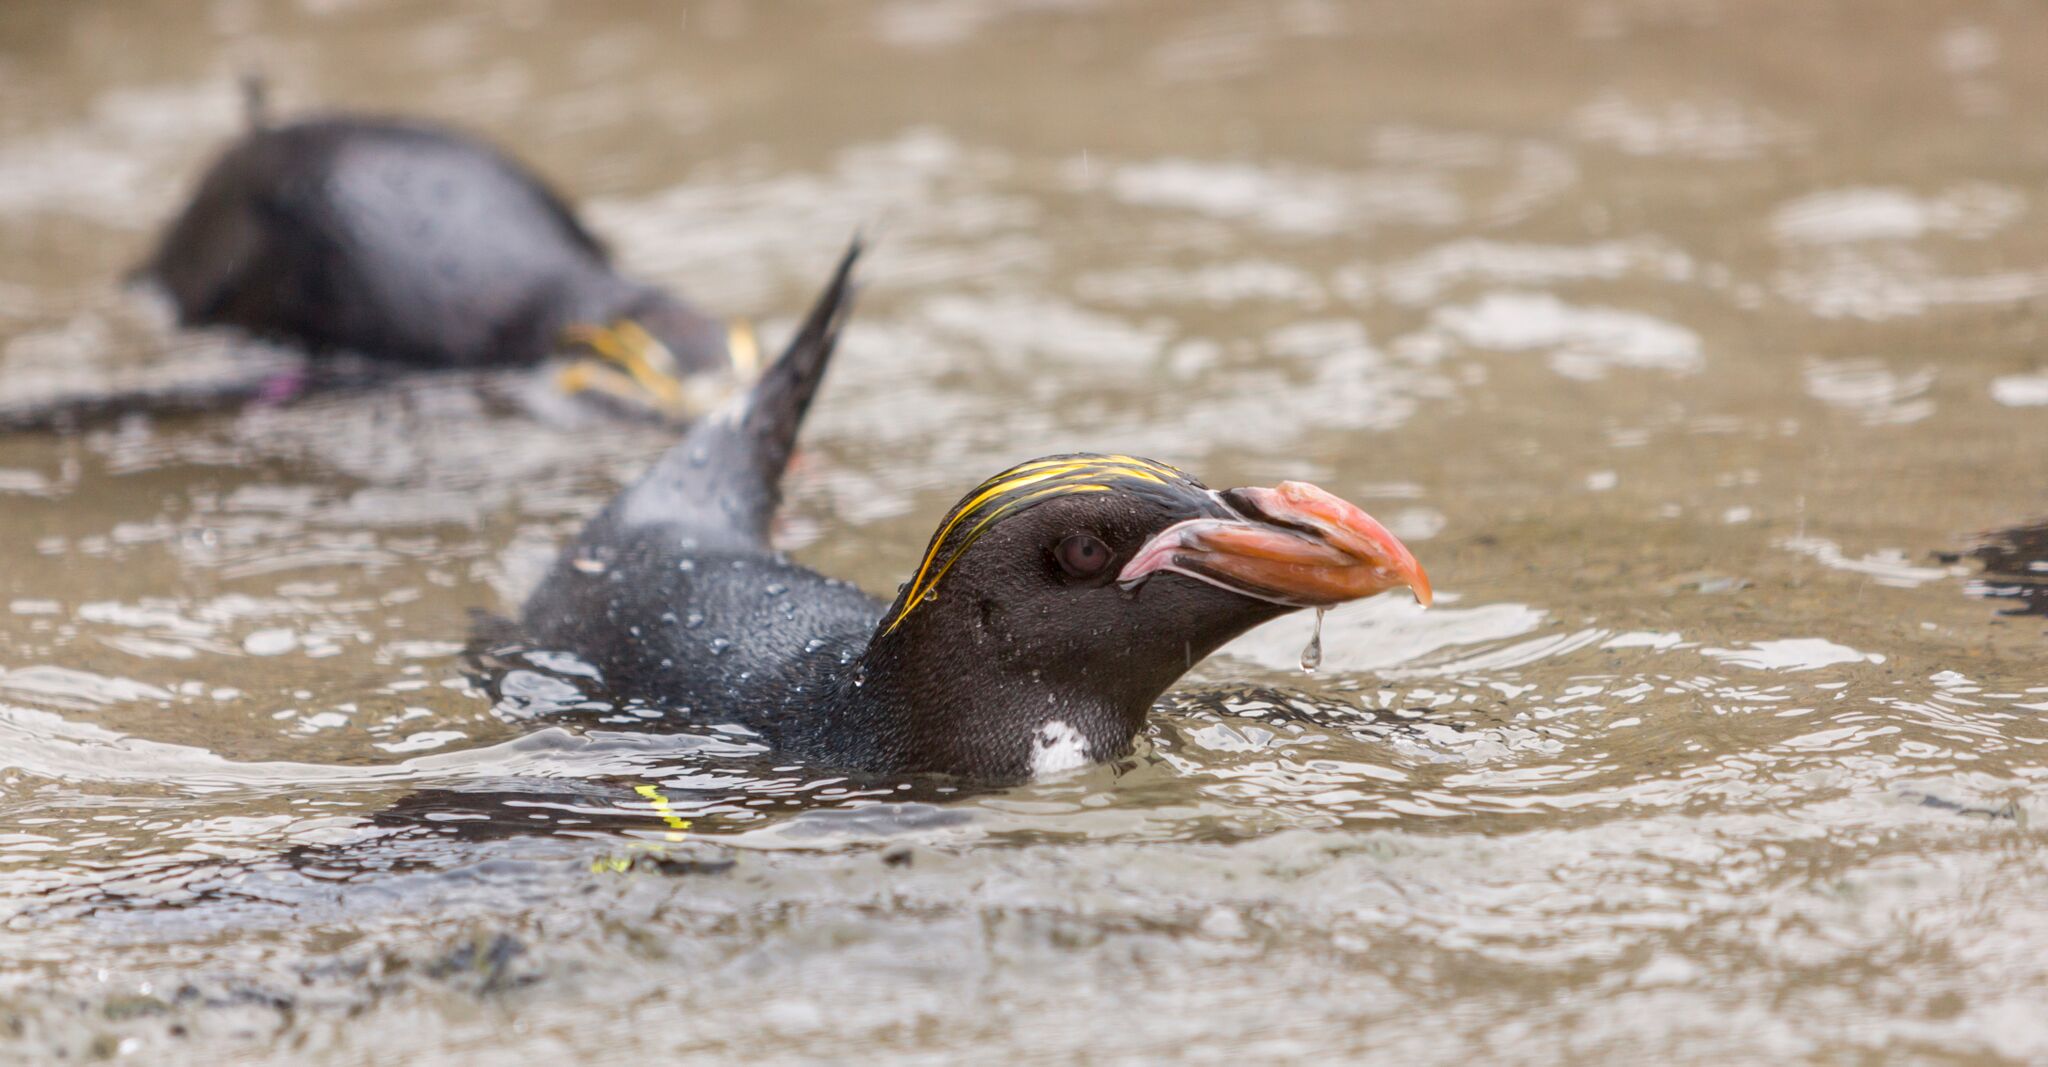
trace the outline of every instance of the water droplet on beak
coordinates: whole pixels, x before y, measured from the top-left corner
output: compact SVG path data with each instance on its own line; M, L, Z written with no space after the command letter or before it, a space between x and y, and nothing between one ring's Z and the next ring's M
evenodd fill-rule
M1315 609L1314 625L1311 637L1301 654L1300 665L1304 672L1313 673L1320 667L1323 658L1322 635L1323 618L1327 609L1319 607Z

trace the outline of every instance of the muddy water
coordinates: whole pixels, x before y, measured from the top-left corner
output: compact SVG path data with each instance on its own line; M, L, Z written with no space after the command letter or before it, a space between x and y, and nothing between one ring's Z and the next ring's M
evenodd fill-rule
M1430 613L1391 597L1331 613L1316 674L1298 669L1311 619L1282 619L1197 669L1126 765L998 794L806 775L715 731L654 737L586 700L548 661L499 663L480 686L461 657L471 609L509 611L552 547L665 443L654 430L543 424L454 382L0 441L0 1047L15 1058L643 1061L646 1057L1099 1060L1367 1055L1413 1062L2048 1058L2048 639L2040 614L2048 450L2047 20L2027 5L1615 3L1442 5L890 2L831 5L515 3L499 14L373 0L124 4L14 2L0 17L0 403L264 367L281 353L165 329L161 308L112 284L236 120L235 73L268 68L279 107L398 109L456 120L503 140L570 189L632 268L782 333L856 226L876 240L865 300L809 434L781 538L804 561L889 591L959 490L1017 458L1090 446L1155 455L1229 485L1305 476L1369 506L1417 549L1440 590Z

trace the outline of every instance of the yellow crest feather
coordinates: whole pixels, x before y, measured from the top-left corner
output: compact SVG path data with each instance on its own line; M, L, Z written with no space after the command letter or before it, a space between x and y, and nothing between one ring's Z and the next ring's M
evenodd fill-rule
M885 633L893 631L919 604L936 597L937 584L974 542L1000 519L1048 499L1071 494L1111 491L1116 481L1138 481L1162 485L1190 479L1179 470L1154 461L1127 455L1074 454L1043 458L1020 464L992 477L967 494L942 523L929 544L922 561Z

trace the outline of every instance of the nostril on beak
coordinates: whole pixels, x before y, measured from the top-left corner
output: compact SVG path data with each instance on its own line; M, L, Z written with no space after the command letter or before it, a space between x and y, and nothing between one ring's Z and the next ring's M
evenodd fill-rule
M1319 534L1316 528L1299 520L1275 514L1259 505L1257 493L1273 491L1241 487L1223 491L1217 495L1241 517L1269 525L1311 535Z

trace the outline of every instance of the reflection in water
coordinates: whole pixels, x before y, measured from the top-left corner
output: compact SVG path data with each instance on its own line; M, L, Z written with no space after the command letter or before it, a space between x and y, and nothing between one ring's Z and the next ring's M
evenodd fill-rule
M1799 139L1803 134L1796 126L1764 110L1725 99L1678 99L1651 104L1608 91L1579 108L1572 118L1575 132L1584 140L1607 143L1633 155L1687 157L1724 160L1756 157L1775 145Z
M1978 183L1954 188L1934 198L1921 198L1899 189L1861 188L1809 194L1779 208L1772 218L1772 227L1779 240L1795 245L1878 240L1915 240L1936 232L1968 237L1986 237L2007 226L2025 210L2026 200L2017 191Z
M1436 326L1455 340L1475 348L1505 351L1544 351L1553 370L1567 377L1592 380L1602 377L1612 368L1642 368L1694 374L1704 363L1700 339L1689 330L1637 313L1608 308L1571 306L1548 294L1495 292L1470 305L1439 308L1434 318Z
M2002 613L2013 615L2048 615L2048 523L2037 523L1998 531L1987 536L1982 544L1968 553L1983 564L1983 569L1969 584L1969 591L1975 595L2016 602Z
M2010 407L2029 407L2048 406L2048 372L2039 374L1999 376L1992 381L1990 390L1993 400Z
M1783 547L1807 556L1832 569L1867 575L1881 585L1903 588L1914 588L1923 584L1955 576L1961 570L1953 567L1917 565L1908 560L1903 551L1895 548L1880 550L1852 559L1845 555L1837 544L1824 538L1808 537L1795 537L1782 542Z
M1876 360L1814 361L1808 364L1805 374L1807 390L1814 398L1831 407L1855 412L1872 425L1912 423L1928 417L1935 411L1935 404L1925 397L1935 379L1934 370L1925 368L1904 374L1893 371Z

